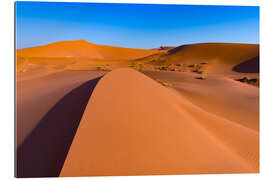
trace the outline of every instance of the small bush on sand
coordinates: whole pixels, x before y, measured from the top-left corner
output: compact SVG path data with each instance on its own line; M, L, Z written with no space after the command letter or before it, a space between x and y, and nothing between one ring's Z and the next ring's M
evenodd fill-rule
M171 84L167 82L162 82L161 84L164 86L171 86Z
M183 64L176 64L176 66L183 66Z
M249 82L250 80L251 79L247 76L242 77L244 78L238 79L238 81L243 82Z
M241 79L245 82L247 82L251 79L247 76L245 76Z
M202 62L199 64L208 64L207 60L206 62Z
M189 67L197 67L199 65L197 64L193 64L189 65Z
M97 66L96 69L99 70L103 71L106 70L106 67L102 66Z
M199 69L195 69L191 72L199 73L197 74L202 74L204 72L198 68Z
M201 76L196 78L196 79L205 80L206 78L206 76L205 75L201 75Z
M164 86L168 87L171 86L173 86L168 82L157 79L157 83L158 82Z
M162 66L158 69L163 70L168 70L168 66Z

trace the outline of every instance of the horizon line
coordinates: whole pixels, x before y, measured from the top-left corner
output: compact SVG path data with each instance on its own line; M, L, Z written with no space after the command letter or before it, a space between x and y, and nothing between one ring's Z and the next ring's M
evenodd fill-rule
M256 45L260 45L260 43L244 43L238 42L240 43L234 42L205 42L189 43L184 44L184 43L174 46L176 45L171 45L161 44L158 46L151 48L132 48L121 46L115 46L104 44L96 44L88 41L84 39L79 39L75 40L67 40L55 41L48 43L40 45L32 46L23 48L19 48L15 47L16 50L20 50L32 48L44 46L56 43L63 42L71 42L80 41L84 41L90 44L98 45L103 46L117 47L119 48L136 49L140 49L149 50L159 48L162 46L173 47L177 47L186 45L203 44L209 44L213 43L222 44L245 44Z

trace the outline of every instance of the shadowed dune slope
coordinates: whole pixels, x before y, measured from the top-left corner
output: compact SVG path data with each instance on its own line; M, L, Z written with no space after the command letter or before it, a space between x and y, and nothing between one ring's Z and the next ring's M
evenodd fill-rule
M33 130L17 150L17 167L16 176L25 178L34 177L57 177L59 174L69 149L87 103L93 89L99 78L97 78L85 83L72 91L63 98L42 118L37 126Z
M250 59L237 65L233 67L233 71L245 73L259 73L259 56L257 56L255 57Z
M120 60L133 59L143 57L154 53L158 50L154 50L134 49L117 47L93 44L83 40L77 40L75 41L63 41L57 42L42 46L22 49L17 51L17 57L31 58L35 57L42 58L60 58L69 57L82 58L103 59L115 59Z
M180 174L203 173L237 173L258 172L259 150L258 145L259 141L258 132L254 130L205 111L193 104L183 96L175 91L162 86L148 77L134 70L126 68L111 71L102 78L97 85L87 105L63 167L59 176L88 176L111 175L132 175L155 174Z

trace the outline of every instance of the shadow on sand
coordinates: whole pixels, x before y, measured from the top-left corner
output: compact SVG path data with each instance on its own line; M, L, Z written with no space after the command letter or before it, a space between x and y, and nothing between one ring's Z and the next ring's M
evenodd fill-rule
M25 140L17 150L16 177L55 177L59 176L62 167L81 119L89 99L97 83L101 77L98 77L87 82L74 89L66 95L45 115L37 126Z
M257 57L254 57L235 66L234 66L232 70L236 72L245 73L259 73L259 56L255 56Z

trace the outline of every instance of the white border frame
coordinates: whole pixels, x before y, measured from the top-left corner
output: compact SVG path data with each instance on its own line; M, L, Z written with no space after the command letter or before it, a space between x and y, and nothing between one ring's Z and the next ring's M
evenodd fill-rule
M260 174L237 174L215 175L180 175L146 176L97 177L69 178L63 178L66 179L91 179L107 180L119 178L122 179L164 179L175 180L180 178L183 179L195 179L208 180L214 179L227 180L228 178L233 179L240 179L242 178L246 180L261 179L270 179L270 151L270 129L269 106L266 104L270 102L270 85L266 83L269 82L270 74L269 68L270 66L270 47L269 43L270 25L270 15L269 0L100 0L102 1L94 0L79 0L79 2L93 2L116 3L121 3L174 4L188 4L211 5L233 5L256 6L260 6L260 15L261 19L260 30L260 60L260 74L260 123ZM1 141L0 152L0 175L1 179L15 179L14 176L14 0L1 0L0 20L1 24L1 54L0 58L1 66L0 74L1 80L0 107L1 113L0 117L1 123L0 135ZM65 0L46 0L50 2L75 2L77 1ZM56 180L60 178L42 178L46 179ZM39 178L30 178L34 180Z

